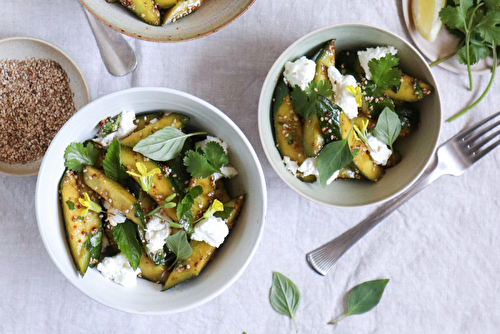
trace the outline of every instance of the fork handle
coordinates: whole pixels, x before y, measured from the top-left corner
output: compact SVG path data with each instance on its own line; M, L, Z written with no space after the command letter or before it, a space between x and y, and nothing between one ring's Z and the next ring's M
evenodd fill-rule
M416 181L416 183L405 192L394 199L387 202L378 208L364 220L338 237L305 255L306 259L310 266L321 275L325 275L340 257L353 245L374 227L404 203L439 177L444 174L441 168L434 166L426 174Z

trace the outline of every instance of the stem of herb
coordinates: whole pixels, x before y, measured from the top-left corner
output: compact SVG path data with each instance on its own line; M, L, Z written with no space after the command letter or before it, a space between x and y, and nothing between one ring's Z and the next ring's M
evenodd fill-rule
M493 64L491 77L487 87L480 97L472 104L468 107L459 113L446 120L447 122L451 122L463 115L467 112L473 108L482 100L489 90L492 84L496 72L497 62L498 62L497 57L496 45L492 45L493 57Z
M298 327L295 320L294 316L292 316L292 319L295 326L296 331L298 334Z
M348 316L349 316L349 314L345 314L345 315L338 319L337 320L328 322L328 324L334 325L335 324L342 320Z
M467 65L468 74L469 80L469 90L473 90L472 77L470 59L470 38L473 21L475 14L478 8L482 6L482 2L481 2L474 8L470 16L469 23L465 22L465 31L466 39L465 43L466 47Z
M457 49L453 52L448 55L441 58L429 64L430 68L431 67L435 66L451 58L457 54L460 49L464 46L465 40L462 40L457 47Z

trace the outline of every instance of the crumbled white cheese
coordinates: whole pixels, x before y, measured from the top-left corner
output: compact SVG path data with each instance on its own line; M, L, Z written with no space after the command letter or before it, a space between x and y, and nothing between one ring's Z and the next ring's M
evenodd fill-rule
M330 184L337 179L338 176L340 171L338 169L337 171L333 173L331 177L327 180L326 184L328 185Z
M119 210L113 207L112 208L108 201L104 201L104 206L108 213L107 215L107 219L106 219L110 224L112 226L116 226L121 223L125 222L126 218L127 219L125 215Z
M292 173L295 177L297 174L297 172L299 167L296 161L291 160L290 157L286 156L283 157L283 162L285 165L286 169Z
M219 138L211 136L208 135L206 139L197 143L197 144L195 145L203 150L206 146L208 142L215 142L221 145L227 155L228 151L228 144L224 142Z
M104 277L114 280L115 282L127 287L135 286L137 283L136 279L138 274L142 272L140 268L134 271L129 262L124 254L120 253L113 257L107 257L102 260L102 262L97 265L97 269L101 272Z
M309 83L314 79L316 66L315 62L306 58L305 55L294 62L287 61L284 67L285 69L283 73L285 83L286 83L293 87L297 85L303 90L307 87Z
M145 234L145 238L147 242L147 246L149 250L154 253L162 249L165 243L165 239L170 235L170 227L168 223L164 221L157 217L152 217L146 225Z
M368 143L370 155L373 161L377 164L386 165L388 160L392 153L392 152L388 146L379 140L374 136L369 133L367 137L368 139Z
M361 66L364 70L366 79L371 80L372 76L368 64L371 59L379 59L385 56L390 53L391 54L396 55L398 50L393 46L388 46L386 47L367 48L365 51L358 51L358 58Z
M194 227L194 232L191 236L191 239L199 241L203 241L214 247L218 248L223 242L225 238L228 234L229 230L224 220L218 217L211 216L203 219Z
M104 147L108 147L115 138L119 140L125 137L129 134L134 131L137 126L134 124L135 116L135 111L124 111L121 113L119 125L117 131L107 134L103 132L99 132L95 141L99 143Z
M345 76L340 73L335 66L328 66L328 77L332 85L334 93L334 101L337 105L341 107L345 115L350 119L355 118L358 114L358 105L355 96L346 89L347 86L357 87L357 83L355 79L352 75L347 75Z
M150 120L150 124L153 124L159 120L156 118L154 118Z

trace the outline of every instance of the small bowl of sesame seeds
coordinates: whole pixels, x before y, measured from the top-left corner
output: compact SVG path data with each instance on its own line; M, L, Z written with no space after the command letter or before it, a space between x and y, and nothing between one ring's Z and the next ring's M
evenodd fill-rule
M301 196L323 205L334 207L358 207L380 203L400 194L418 179L433 156L436 148L441 126L441 107L438 86L424 58L406 41L390 32L375 27L359 24L342 24L325 27L302 37L281 54L268 73L260 95L258 124L262 145L269 162L281 179Z
M90 94L83 76L74 62L64 52L53 45L41 40L29 38L8 38L0 41L0 172L16 176L23 176L36 175L45 152L51 141L62 126L74 113L90 101Z

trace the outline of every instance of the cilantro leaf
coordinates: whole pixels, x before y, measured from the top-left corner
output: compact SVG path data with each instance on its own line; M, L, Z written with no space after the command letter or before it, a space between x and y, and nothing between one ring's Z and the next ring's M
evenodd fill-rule
M470 65L474 64L490 55L491 55L491 49L487 46L481 43L474 43L469 45L469 53ZM464 47L460 48L457 54L457 59L460 64L467 65L467 50L466 46L462 46Z
M353 161L353 155L349 147L348 138L341 140L332 142L324 146L324 147L320 152L318 158L318 166L320 182L323 187L325 187L328 180L334 173L347 165Z
M165 241L168 249L176 255L176 259L173 264L174 268L178 262L184 260L188 258L192 255L193 251L187 239L187 235L185 231L181 230L174 234L167 237Z
M139 265L142 254L142 249L136 236L135 230L133 222L127 219L124 223L119 224L112 229L113 237L117 244L121 252L126 256L130 263L133 269L136 270Z
M184 159L184 164L187 168L187 170L193 178L205 178L211 175L216 172L220 172L220 170L213 167L209 162L206 156L203 155L198 152L190 150L186 152Z
M368 66L370 70L372 76L372 80L374 84L379 88L377 89L384 91L390 88L394 87L399 88L401 84L401 78L402 74L401 69L395 68L399 63L399 59L394 55L389 53L385 56L378 59L372 59L368 62ZM378 97L384 95L379 93L378 96L373 96Z
M65 202L67 205L70 211L71 210L75 210L75 207L73 202L68 200L68 201Z
M331 98L332 94L332 86L328 80L316 82L317 81L311 81L308 85L305 90L302 90L297 84L294 88L290 94L291 102L294 109L301 116L306 119L308 118L316 112L316 100L318 96L323 96L327 98Z
M500 2L497 0L483 0L487 8L487 9L492 10L500 10Z
M65 166L69 169L75 172L79 172L83 170L85 165L94 165L99 154L99 150L94 148L93 144L89 142L85 147L82 143L78 143L72 142L66 149L64 154L65 162Z
M401 130L401 122L398 115L393 111L388 108L385 108L380 115L373 133L375 137L385 144L391 147L392 151L392 145L398 137Z
M500 45L500 27L497 25L500 25L500 11L491 11L486 14L482 20L478 23L477 28L484 40L489 43L497 45Z
M439 16L441 20L448 28L453 29L458 29L463 30L466 24L467 11L464 12L460 7L445 6L439 13Z
M120 143L117 139L113 140L108 149L104 160L103 161L103 168L106 176L116 180L129 178L123 165L122 164Z
M223 148L219 143L213 141L209 141L206 145L203 151L209 163L215 168L219 170L223 166L229 163L228 157Z

